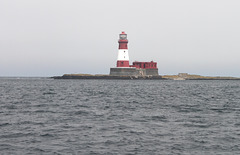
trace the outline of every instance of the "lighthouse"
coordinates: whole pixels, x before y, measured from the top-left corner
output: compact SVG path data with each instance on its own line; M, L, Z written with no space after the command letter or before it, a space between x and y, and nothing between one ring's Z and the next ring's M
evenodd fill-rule
M137 77L154 76L158 76L158 73L157 62L152 61L150 62L142 62L136 61L131 65L129 65L128 43L127 35L125 32L121 32L123 33L119 34L119 38L118 43L119 43L118 52L117 63L116 67L112 68L110 68L110 75L113 76L132 76Z
M119 34L119 38L118 43L119 43L118 54L117 63L117 67L129 67L129 59L128 48L127 43L128 45L127 34L125 32L121 32L123 33Z

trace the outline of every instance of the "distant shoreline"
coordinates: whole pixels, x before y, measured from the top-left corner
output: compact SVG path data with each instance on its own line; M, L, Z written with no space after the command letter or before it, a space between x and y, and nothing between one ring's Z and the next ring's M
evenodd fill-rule
M164 78L174 80L240 80L240 78L234 77L230 77L214 76L206 76L196 75L185 73L180 73L177 75L167 75L161 76Z

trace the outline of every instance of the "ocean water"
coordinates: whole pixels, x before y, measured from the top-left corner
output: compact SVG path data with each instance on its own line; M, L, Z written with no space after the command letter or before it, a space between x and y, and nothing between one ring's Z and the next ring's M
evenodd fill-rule
M193 154L240 154L240 81L196 81L134 80L58 80L35 78L19 78L21 79L0 78L0 154L184 154L188 155Z

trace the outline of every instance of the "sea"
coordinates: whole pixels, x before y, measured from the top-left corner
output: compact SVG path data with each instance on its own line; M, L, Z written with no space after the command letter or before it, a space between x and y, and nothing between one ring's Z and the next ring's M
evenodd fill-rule
M177 154L182 155L235 155L240 154L240 81L236 80L189 80L183 81L161 80L56 80L45 78L0 78L0 155L10 155L46 154L53 155L71 154L76 155L80 154L85 155L113 155L124 154L133 155L137 154L144 155L153 155L157 154L168 155L173 155Z

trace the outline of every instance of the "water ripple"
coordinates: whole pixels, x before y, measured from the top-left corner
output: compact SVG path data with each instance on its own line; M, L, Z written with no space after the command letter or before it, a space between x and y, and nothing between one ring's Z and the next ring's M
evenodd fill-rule
M240 84L238 81L160 81L104 80L63 80L33 79L0 79L0 121L0 152L4 154L238 154L240 151L240 132L239 128L240 106L239 102Z

